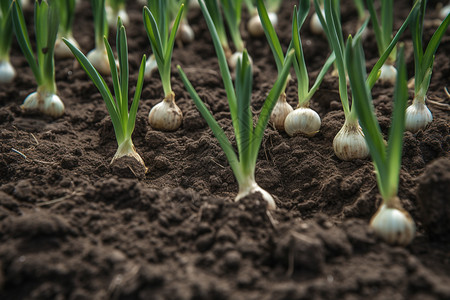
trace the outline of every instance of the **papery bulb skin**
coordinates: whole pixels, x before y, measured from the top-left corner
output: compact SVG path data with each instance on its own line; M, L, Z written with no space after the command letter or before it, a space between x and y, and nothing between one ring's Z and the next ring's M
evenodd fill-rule
M439 14L440 19L443 20L445 19L450 12L450 4L448 4L446 5L440 9Z
M131 138L129 139L124 141L119 145L117 150L113 158L110 163L111 165L113 164L119 159L125 156L131 157L135 159L144 169L144 174L147 173L148 169L145 165L145 163L142 158L137 152Z
M276 129L280 131L284 131L285 129L285 120L286 118L293 110L292 106L287 103L286 98L286 94L283 92L280 96L272 111L270 118L270 122L275 128Z
M369 149L364 137L361 127L357 124L350 124L346 122L340 130L335 137L333 141L333 146L334 152L339 159L346 161L356 159L363 159L368 157L369 153Z
M191 43L193 40L194 42L195 35L193 30L191 26L184 20L180 23L177 33L177 39L181 40L184 43Z
M402 208L390 207L383 203L371 220L370 225L374 230L376 234L389 244L394 245L406 246L413 240L416 228L413 220L409 213Z
M307 107L299 107L287 115L285 120L284 127L287 134L292 137L296 135L301 134L311 137L315 135L320 130L321 124L321 120L319 115L313 110Z
M238 201L243 198L254 193L255 193L259 192L267 203L267 208L270 210L275 210L276 208L275 200L273 198L270 194L259 186L256 182L253 181L249 183L239 187L239 192L234 201Z
M247 24L247 29L250 35L254 37L260 37L265 35L261 20L259 16L260 15L253 15L255 16L251 17ZM273 12L269 12L268 15L270 21L275 29L278 23L278 18L277 14Z
M397 71L395 67L393 65L387 64L383 64L381 68L380 69L381 73L380 74L379 80L384 83L390 83L391 85L395 85L397 75Z
M175 102L175 96L173 92L161 102L152 108L149 114L149 123L152 128L157 130L166 131L175 131L182 125L183 115L180 109Z
M33 93L26 97L26 98L21 106L21 108L28 110L38 110L44 114L52 117L57 118L63 115L65 110L64 105L60 98L55 94L46 92L42 92L38 91Z
M55 43L54 54L56 58L69 58L73 57L73 54L66 44L63 42L61 38L58 38ZM70 36L65 37L67 40L77 48L80 49L80 47L78 43L71 34Z
M405 120L405 129L409 131L414 133L421 129L424 129L432 122L433 118L431 112L425 104L425 100L421 101L414 99L412 104L406 109Z
M4 60L0 61L0 84L11 83L13 80L16 74L16 72L9 60Z
M325 33L319 18L316 12L311 16L310 24L310 28L311 32L317 35L324 35ZM324 9L321 9L322 15L324 15Z
M157 64L154 54L150 55L146 62L144 77L147 79L149 79L153 73L154 72L157 70Z
M96 48L92 50L87 54L87 58L98 72L103 75L110 75L111 71L107 54L106 48L102 47L101 49L97 48Z
M230 68L234 70L236 68L238 60L241 59L242 61L243 53L244 52L235 52L229 57L228 62ZM248 54L248 58L251 65L252 64L252 60L250 56Z

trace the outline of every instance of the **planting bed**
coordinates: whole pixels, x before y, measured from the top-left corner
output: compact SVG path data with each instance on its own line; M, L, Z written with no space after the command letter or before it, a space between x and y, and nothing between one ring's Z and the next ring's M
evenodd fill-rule
M232 129L227 102L210 36L200 11L190 11L188 17L197 37L192 44L174 47L172 81L178 104L184 114L184 124L177 132L167 133L152 130L147 123L148 110L162 99L162 86L157 72L145 82L133 142L150 170L145 176L134 174L131 167L110 167L109 163L117 147L111 122L101 96L82 70L70 59L56 60L56 78L59 94L66 107L64 117L53 119L21 110L20 104L36 87L32 74L17 44L13 43L11 59L19 74L13 84L0 87L0 299L403 299L450 299L450 170L449 99L444 91L450 77L450 34L444 36L437 54L429 95L429 107L435 119L427 129L416 134L406 133L399 193L405 208L411 213L417 224L417 235L409 247L392 247L378 240L367 226L380 201L371 160L341 161L333 154L332 140L342 125L344 116L339 100L337 79L328 74L311 104L322 118L322 129L313 139L300 136L291 138L270 128L266 130L257 165L256 181L277 198L278 210L267 215L263 201L256 195L235 203L237 184L223 152L183 86L175 67L179 63L203 99L231 137ZM253 109L257 114L276 77L276 67L265 37L252 40L243 32L254 66ZM140 58L150 47L142 22L142 11L135 1L128 1L131 24L127 29L130 54L131 86L135 85ZM315 77L329 52L326 40L311 34L308 27L302 29L303 46L310 74ZM94 47L92 17L89 1L83 1L77 11L73 32L85 53ZM393 87L377 84L373 91L375 108L384 134L389 130ZM284 48L289 43L293 1L284 1L280 11L278 32ZM347 33L354 33L356 13L352 5L342 5L344 28ZM371 34L364 43L369 68L377 60L376 43ZM431 3L424 32L427 40L437 26L434 20L437 15ZM396 29L408 13L407 1L396 1ZM408 31L404 35L409 75L413 73L413 56ZM297 86L294 80L287 88L288 103L296 105ZM25 10L31 23L32 10Z

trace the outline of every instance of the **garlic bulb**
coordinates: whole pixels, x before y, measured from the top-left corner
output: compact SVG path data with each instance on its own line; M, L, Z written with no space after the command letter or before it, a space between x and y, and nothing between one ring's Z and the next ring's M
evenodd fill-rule
M287 115L285 120L284 127L286 132L289 136L293 136L299 134L303 134L309 137L313 136L319 131L321 124L321 120L319 115L313 110L308 107L299 107Z
M253 180L250 181L244 184L240 184L239 188L239 192L234 201L238 201L243 198L247 196L257 192L261 193L261 194L263 198L268 204L268 209L276 209L276 206L275 201L272 196L268 192L263 189Z
M177 40L181 40L181 42L185 43L189 43L193 41L195 37L194 32L190 25L189 25L185 19L184 19L180 22L179 27L176 36Z
M394 245L399 245L404 246L409 244L415 236L415 224L412 218L408 212L402 209L398 203L399 208L390 207L383 203L371 220L370 225L374 230L376 234L388 243Z
M381 71L379 79L382 82L386 82L391 84L394 85L396 80L397 75L397 71L395 67L393 65L389 64L383 64L379 71Z
M259 15L253 15L247 23L247 29L250 35L254 37L260 37L264 35L264 31ZM277 26L278 20L277 14L273 12L269 12L268 15L270 21L274 28Z
M153 73L153 72L157 70L157 63L154 54L153 54L151 55L150 55L146 62L144 77L147 79L150 78Z
M87 54L87 58L98 72L103 75L109 75L111 72L108 58L106 49L104 46L101 48L96 48L92 50Z
M110 163L112 165L114 162L122 157L127 156L132 157L144 167L145 174L148 170L142 158L137 152L131 139L132 138L125 140L119 145L117 150L115 154Z
M235 69L239 58L240 59L242 60L243 52L238 52L238 51L234 53L228 59L228 63L230 68L233 69ZM252 64L252 60L249 54L248 57L250 64Z
M316 12L311 16L310 25L310 29L312 33L319 35L324 35L325 33L319 18ZM321 12L323 16L324 14L324 9L321 9Z
M48 115L55 118L62 116L64 113L64 105L60 98L56 94L46 92L38 91L33 93L26 97L26 98L20 108L27 109L36 109L43 113L43 114Z
M164 100L152 108L149 114L149 123L151 127L158 130L167 131L175 131L181 126L183 118L183 114L175 102L175 95L172 91Z
M445 19L450 12L450 4L448 4L444 6L440 9L439 14L440 19Z
M361 128L357 122L353 122L351 123L346 121L343 126L340 130L335 137L333 141L333 148L336 156L342 160L362 159L366 158L369 154L369 149L364 137L364 135Z
M285 129L285 120L287 115L293 111L293 108L286 101L286 95L283 91L283 93L281 93L278 100L273 109L270 117L270 121L273 126L278 130L280 131L284 131Z
M431 113L425 103L425 97L423 97L423 100L417 100L418 97L415 97L412 104L406 109L405 122L405 129L412 132L416 132L420 129L424 129L428 124L432 122L433 118Z
M117 21L119 17L123 23L123 25L128 26L130 21L127 13L125 9L126 8L120 8L116 11L114 11L112 7L106 4L105 9L108 26L112 28L116 28L117 25Z
M16 72L9 60L3 60L1 61L0 62L0 84L5 83L11 83L14 78L16 74Z
M71 51L68 47L62 40L61 38L58 38L55 43L54 53L56 58L69 58L73 57L73 55ZM79 49L80 47L78 43L71 34L70 36L65 37L69 42Z

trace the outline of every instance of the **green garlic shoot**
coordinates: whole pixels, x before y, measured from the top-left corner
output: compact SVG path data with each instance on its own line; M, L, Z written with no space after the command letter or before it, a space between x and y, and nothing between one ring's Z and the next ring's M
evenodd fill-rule
M179 7L183 4L184 8L183 12L178 29L176 37L177 44L181 47L184 44L192 43L195 37L194 32L187 20L186 14L189 9L190 5L190 0L171 0L169 2L171 15L169 16L172 21L172 27L173 22L176 18L178 11Z
M118 146L118 148L111 162L112 165L117 159L127 156L135 159L147 171L144 162L140 156L136 151L132 141L132 134L134 130L137 111L143 85L145 66L145 54L141 61L134 97L130 109L128 109L129 77L128 52L126 33L125 28L122 24L119 17L117 28L117 32L116 43L119 66L119 71L117 71L115 59L110 45L106 37L104 37L105 49L106 49L112 77L115 100L107 84L98 71L82 52L67 40L63 38L64 41L99 91L104 100L112 122Z
M263 0L257 0L257 8L261 22L262 27L273 54L276 63L278 74L282 71L286 58L283 53L282 48L267 10L264 4ZM270 118L270 122L277 130L281 131L285 131L284 125L285 119L288 114L293 111L293 108L287 103L285 90L289 80L289 75L284 84L283 89L275 106L272 111ZM290 46L286 53L288 53L291 48Z
M260 37L264 35L264 29L260 18L257 10L253 4L251 0L243 0L251 16L247 23L247 30L251 36L256 37ZM266 0L265 3L266 3L267 13L269 19L273 27L277 28L278 20L277 12L281 4L281 0Z
M424 129L433 119L432 115L426 104L426 96L429 88L432 72L434 57L441 40L445 33L450 23L450 15L447 15L433 35L428 44L425 50L423 50L423 24L427 1L421 1L419 9L415 10L410 26L413 44L415 72L414 83L414 97L411 105L407 108L406 115L406 129L412 132L416 132L420 129Z
M214 25L222 47L228 60L231 57L232 53L229 45L227 36L223 19L218 1L219 0L204 0L204 2L210 15ZM197 3L201 2L199 0Z
M365 60L360 38L353 40L350 35L346 49L346 63L350 84L354 97L356 111L367 142L374 165L378 187L383 201L378 210L371 220L371 225L377 235L390 244L405 246L411 242L415 233L415 225L409 213L403 208L397 195L400 175L403 138L405 127L405 111L408 99L406 66L404 56L404 48L400 46L397 61L398 71L394 93L394 106L387 144L384 140L374 110L372 98L370 92L370 86L363 80L366 76L365 65Z
M212 130L226 156L239 185L239 192L235 199L237 201L248 195L259 192L268 204L268 208L272 209L276 208L275 202L272 196L255 182L255 168L259 150L265 129L268 123L271 112L284 87L294 55L293 50L288 54L286 61L273 87L269 93L262 107L256 126L253 126L253 118L250 105L252 86L252 67L247 53L244 48L242 59L237 60L235 86L233 84L226 58L212 19L204 2L200 1L200 6L210 31L219 62L220 69L226 92L230 110L237 148L237 154L225 133L206 106L202 101L179 65L178 69L182 80L198 109Z
M122 21L125 26L129 25L130 20L128 15L126 11L126 1L124 0L106 0L105 7L106 16L109 27L113 27L116 26L117 19L120 17Z
M10 62L10 58L9 54L11 45L13 29L12 27L11 10L11 0L7 0L5 1L1 1L0 6L0 84L8 83L12 82L16 74L16 72L14 68Z
M69 40L73 44L79 48L79 46L73 35L72 28L74 17L76 2L76 0L66 0L62 1L56 1L55 3L57 6L59 11L60 21L58 34L58 38L55 44L55 58L68 58L73 56L69 48L63 43L61 38L63 37Z
M27 96L22 106L23 109L36 109L42 113L56 118L64 115L64 104L57 95L57 89L55 81L54 60L54 49L59 24L58 13L55 5L51 4L44 0L39 4L38 0L35 3L35 12L34 25L36 36L36 57L35 57L27 31L24 17L21 6L16 0L12 4L12 18L14 30L19 45L32 71L38 86L37 91Z
M291 136L299 134L303 134L310 137L315 135L319 131L321 124L320 116L313 110L309 106L310 101L313 96L319 87L326 73L334 62L335 58L334 53L327 59L317 77L315 82L309 90L309 79L302 47L300 35L300 30L309 12L310 6L309 0L299 0L299 10L295 5L294 10L292 30L293 35L292 42L296 55L296 59L294 62L294 68L296 73L298 85L298 104L296 109L288 114L284 122L285 131Z
M88 53L87 56L88 59L98 72L103 75L107 75L111 74L111 71L108 58L107 52L104 41L104 36L108 36L108 26L106 17L105 4L105 0L91 0L92 7L94 20L95 40L95 48Z
M161 79L164 92L164 100L152 108L149 114L149 123L153 129L167 131L172 131L176 130L181 126L183 118L183 114L175 102L175 95L171 87L171 59L176 35L184 8L183 4L180 6L172 28L169 34L169 17L166 0L157 0L149 2L149 7L144 7L143 17L144 21L144 25L147 33L156 62Z

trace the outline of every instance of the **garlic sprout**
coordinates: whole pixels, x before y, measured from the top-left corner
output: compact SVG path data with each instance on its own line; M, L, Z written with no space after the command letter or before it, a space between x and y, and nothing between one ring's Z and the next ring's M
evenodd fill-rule
M12 27L11 12L11 0L6 0L0 2L0 84L9 83L15 78L16 72L14 68L10 62L10 58L9 54L11 45L13 29Z
M152 51L154 55L161 79L165 96L162 102L153 107L149 114L149 123L153 129L168 131L172 131L176 130L182 125L183 115L175 102L175 95L171 88L170 73L171 75L171 61L175 38L180 22L185 4L180 5L174 24L169 34L169 17L166 0L150 1L149 7L144 7L143 15L145 28L151 45Z
M267 203L269 209L275 209L276 205L272 196L255 182L255 166L264 131L268 123L270 114L276 102L284 87L294 55L293 50L288 54L283 69L280 73L275 84L264 102L259 118L254 128L250 105L252 86L252 68L246 51L244 49L242 60L239 58L236 68L236 77L234 86L231 78L230 71L227 65L226 57L212 19L208 12L204 2L200 0L200 6L211 34L218 59L221 73L227 95L237 147L237 154L224 132L202 101L179 65L178 69L185 86L189 92L198 109L207 122L225 153L232 170L238 182L239 192L235 199L236 202L248 195L259 192Z
M423 50L423 25L426 7L426 1L421 1L420 8L414 12L412 21L410 25L413 44L415 72L414 77L414 98L411 105L406 109L406 129L412 132L416 132L420 129L424 129L433 119L432 115L426 104L426 96L430 83L432 72L434 57L441 40L445 33L450 23L450 14L446 16L431 38L425 50Z
M55 58L68 58L73 56L69 48L63 43L61 38L63 37L70 41L74 45L79 49L79 45L73 36L72 29L73 22L75 10L76 0L66 0L64 1L57 1L55 2L58 7L60 19L58 35L55 45Z
M409 213L403 208L397 195L400 175L403 140L403 135L405 128L405 111L408 97L407 84L407 76L403 45L399 49L399 54L397 59L398 69L394 94L394 105L393 114L387 145L384 140L374 110L369 84L363 80L366 76L364 55L360 36L352 40L350 35L346 49L346 61L351 89L353 93L356 111L366 138L376 173L377 184L383 201L378 210L369 223L377 235L390 244L405 246L411 242L415 233L415 224Z
M119 68L119 72L117 71L115 59L110 45L105 36L104 40L111 72L115 97L115 100L105 81L85 55L66 39L63 39L101 94L103 98L112 121L116 138L119 147L111 161L111 164L123 157L129 157L133 158L147 171L145 164L141 157L136 151L132 141L132 134L134 130L137 111L143 85L145 65L145 54L141 61L134 97L130 109L128 109L129 77L128 52L126 33L125 29L119 17L117 25L117 32L116 45L118 54Z
M14 0L12 4L12 18L14 30L19 45L32 71L38 86L37 91L27 96L22 106L23 109L34 109L38 110L44 114L54 117L61 117L64 113L64 104L57 95L57 90L55 81L54 60L54 49L58 28L58 11L54 4L49 5L47 1L43 0L40 4L36 0L35 7L36 52L37 60L34 54L28 34L26 29L26 25L21 6Z
M300 0L299 3L300 6L298 11L296 5L294 8L292 31L293 34L292 43L296 55L296 59L294 62L294 67L297 78L298 86L298 104L296 109L288 114L284 123L284 128L286 132L290 136L301 134L311 137L315 135L320 130L321 122L320 116L313 110L309 106L310 101L313 96L319 87L326 73L335 60L335 54L331 55L324 64L311 89L309 91L309 79L302 47L300 34L300 30L305 21L310 9L310 4L309 0Z

